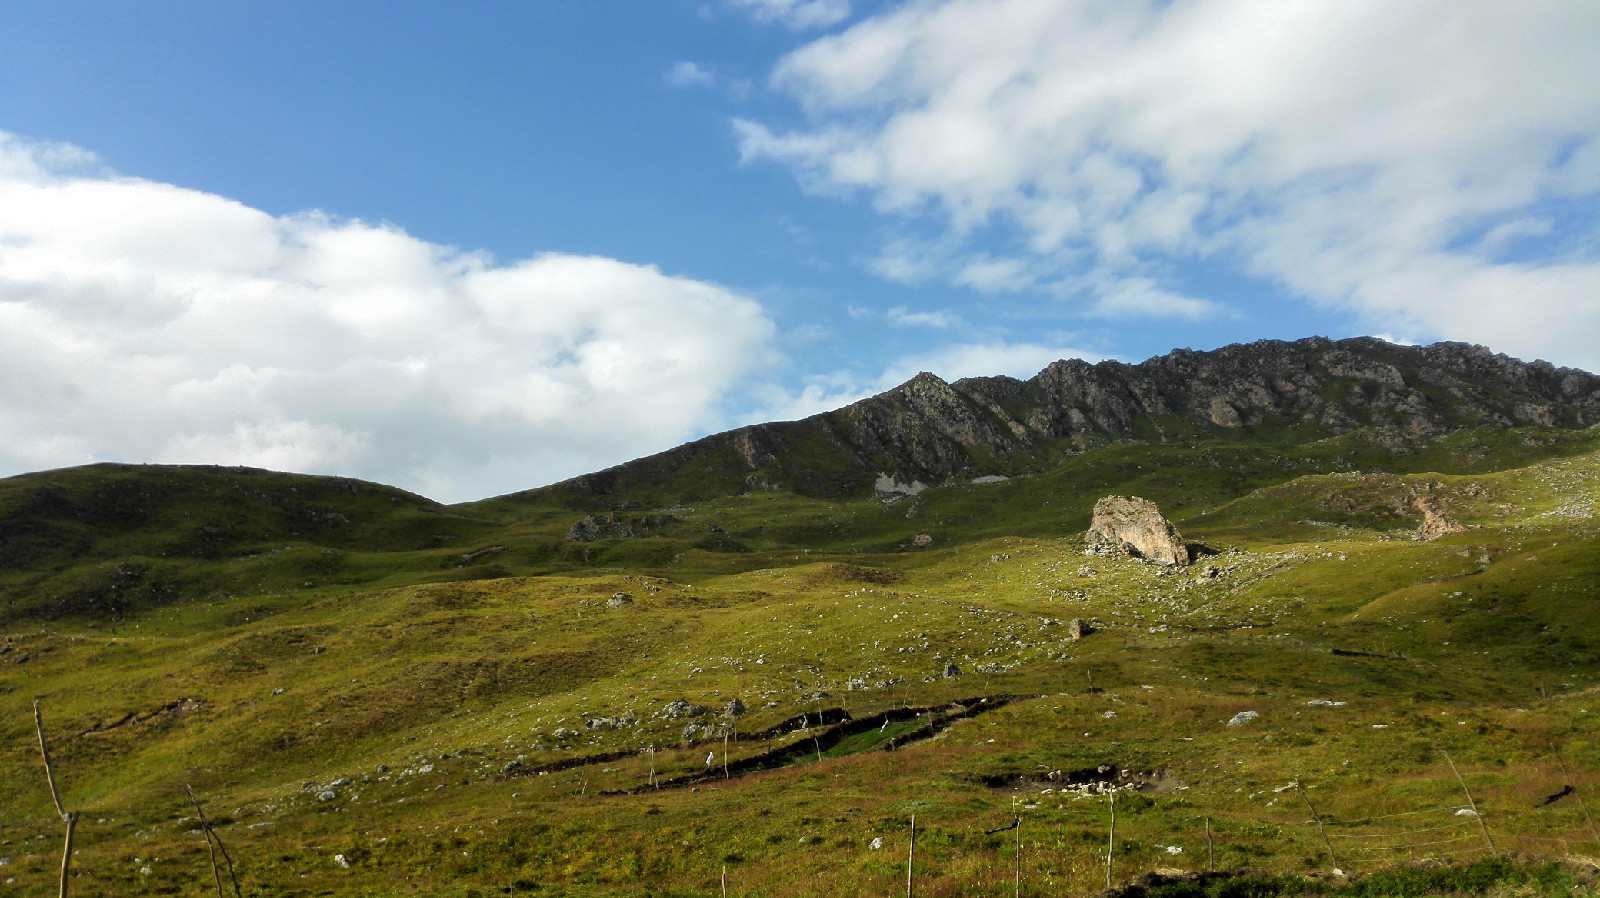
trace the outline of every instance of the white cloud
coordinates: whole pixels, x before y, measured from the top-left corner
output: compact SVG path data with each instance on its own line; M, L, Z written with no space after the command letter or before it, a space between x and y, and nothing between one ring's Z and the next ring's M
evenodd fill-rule
M668 85L679 88L698 87L709 87L713 85L715 79L711 71L702 68L692 61L679 61L669 68L665 78Z
M954 313L947 310L919 311L914 312L903 306L895 306L885 312L885 320L891 327L925 327L939 329L946 329L958 326L962 319Z
M959 264L960 243L1006 235L1043 270L1076 268L1134 280L1195 258L1221 262L1317 303L1356 311L1372 327L1484 342L1505 351L1600 368L1600 262L1591 243L1582 257L1505 263L1494 252L1522 227L1473 241L1500 221L1539 220L1543 203L1600 203L1600 5L1584 0L1419 0L1403 4L1366 0L1331 4L1261 0L925 0L899 5L795 51L775 68L773 84L798 99L809 123L791 130L751 121L735 122L743 159L783 162L815 193L866 192L881 211L942 221L957 246L943 263L891 250L873 267L899 281L937 276L980 289L1009 289L1031 266L1005 271ZM1175 305L1151 292L1089 292L1089 310L1115 315L1160 307L1210 315L1201 298Z
M850 16L851 8L849 0L727 0L732 7L748 14L759 23L778 23L793 30L801 30L826 27L839 23Z
M970 287L984 293L1012 292L1025 289L1034 285L1035 281L1029 270L1030 266L1027 260L1016 258L993 258L981 255L964 264L951 278L955 284Z
M418 240L393 227L307 214L279 218L216 195L94 171L92 155L71 148L43 147L0 134L0 434L0 471L10 472L104 460L234 463L362 476L426 491L440 499L462 499L533 486L669 447L720 421L719 405L753 367L767 361L774 328L757 303L723 288L606 258L550 254L506 263Z
M1161 288L1153 279L1143 277L1109 278L1095 286L1092 311L1099 316L1111 318L1177 318L1197 320L1215 317L1224 311L1223 307L1214 302L1181 295Z

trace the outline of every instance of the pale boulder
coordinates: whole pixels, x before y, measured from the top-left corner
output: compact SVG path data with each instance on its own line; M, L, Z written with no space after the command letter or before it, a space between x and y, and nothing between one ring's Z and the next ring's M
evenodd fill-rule
M1186 544L1174 526L1163 516L1155 503L1139 497L1107 496L1096 503L1090 528L1085 536L1090 546L1115 548L1158 563L1174 566L1187 566L1192 560Z

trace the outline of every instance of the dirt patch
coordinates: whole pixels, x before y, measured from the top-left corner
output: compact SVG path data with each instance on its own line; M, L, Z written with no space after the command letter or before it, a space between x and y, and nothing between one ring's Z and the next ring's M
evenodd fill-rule
M1042 767L1033 771L982 775L977 778L981 784L997 791L1013 793L1038 793L1047 790L1085 794L1102 794L1113 791L1168 791L1184 785L1175 781L1164 771L1139 771L1122 769L1115 765L1099 765L1077 769L1047 769Z
M905 574L899 571L841 563L833 563L818 571L808 574L803 581L808 585L825 585L831 583L864 583L878 585L893 584L905 579Z
M121 728L148 724L152 725L177 720L205 710L207 706L203 700L192 698L185 698L164 705L154 710L146 712L131 712L113 721L101 721L88 730L79 733L80 736L104 735Z

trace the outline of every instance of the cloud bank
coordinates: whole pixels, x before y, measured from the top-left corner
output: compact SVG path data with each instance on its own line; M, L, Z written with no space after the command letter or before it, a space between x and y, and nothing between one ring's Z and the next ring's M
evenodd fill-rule
M0 133L0 434L0 474L105 460L235 464L370 477L446 500L462 500L541 484L671 446L720 421L720 405L750 369L768 360L773 326L756 302L721 287L606 258L546 254L508 263L419 240L394 227L306 214L277 217L219 196L105 172L87 152L68 146L34 144Z
M929 252L894 241L872 268L888 278L912 282L932 275L986 292L1030 289L1074 300L1091 315L1205 317L1226 311L1211 300L1186 295L1176 271L1199 259L1275 284L1290 296L1353 313L1368 327L1481 342L1517 354L1600 370L1600 89L1600 6L1585 0L1284 2L1276 0L916 0L806 45L780 62L771 81L799 101L805 123L788 128L747 120L735 122L743 157L789 165L809 190L829 194L865 193L882 213L940 228Z

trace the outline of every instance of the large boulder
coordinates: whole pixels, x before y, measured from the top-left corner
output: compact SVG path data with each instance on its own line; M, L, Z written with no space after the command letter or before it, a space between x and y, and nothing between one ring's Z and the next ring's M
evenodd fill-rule
M1191 561L1191 556L1183 539L1176 529L1161 513L1156 504L1143 498L1123 496L1106 496L1096 503L1090 528L1085 535L1090 547L1113 548L1159 563L1174 566L1187 566Z

